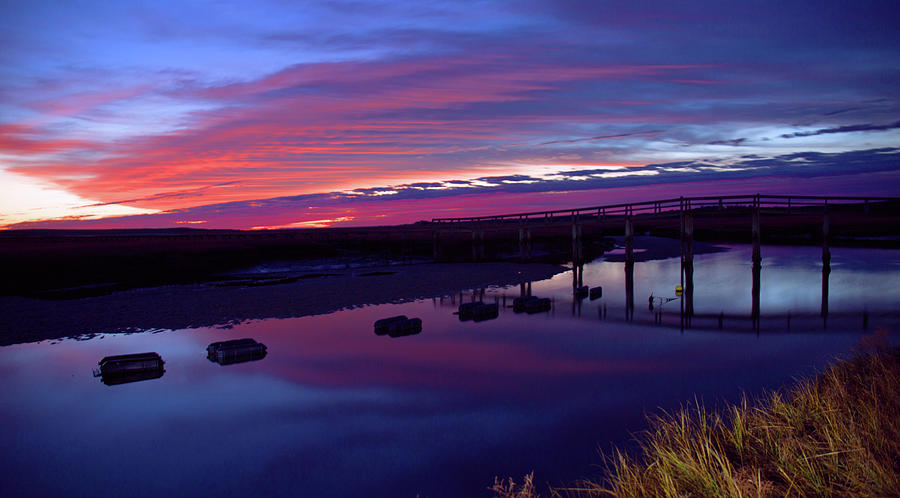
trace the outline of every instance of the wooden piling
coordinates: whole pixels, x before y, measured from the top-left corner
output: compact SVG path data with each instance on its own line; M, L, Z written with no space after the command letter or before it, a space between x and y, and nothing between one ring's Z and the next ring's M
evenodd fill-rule
M625 220L625 260L627 265L629 263L633 265L634 261L634 229L632 220L630 215L626 215Z
M760 225L760 206L759 195L757 194L754 198L752 213L752 239L753 249L752 258L754 263L761 262L761 250L760 246L761 242Z
M823 235L822 258L823 267L822 268L822 289L821 312L821 317L827 317L828 313L829 289L830 266L831 256L829 244L830 226L830 222L828 210L826 205L823 217Z
M830 234L830 217L826 206L825 212L823 216L823 225L822 229L823 237L822 254L823 264L827 264L830 265L831 257L829 242Z
M760 290L761 284L760 280L761 274L761 265L760 261L756 260L753 263L752 294L752 302L751 315L754 329L758 331L760 323Z
M582 226L578 223L577 218L573 217L572 232L572 255L573 267L583 263L583 253L582 230Z
M532 257L533 244L532 243L532 234L530 228L526 230L526 258L529 262Z
M683 296L685 317L687 321L686 325L690 327L690 320L693 315L693 292L694 288L693 281L694 230L694 220L692 214L688 211L682 211L682 267L684 274L684 294Z
M484 234L484 230L480 230L472 229L472 261L479 261L485 259Z
M634 310L634 261L630 262L626 261L625 266L625 280L626 302L625 318L628 322L633 318Z
M439 246L439 233L436 229L433 233L433 258L436 262L438 260L440 255Z
M485 260L486 258L485 237L485 231L481 230L479 234L479 260Z
M526 244L525 229L520 227L518 231L519 239L519 258L520 262L526 262Z

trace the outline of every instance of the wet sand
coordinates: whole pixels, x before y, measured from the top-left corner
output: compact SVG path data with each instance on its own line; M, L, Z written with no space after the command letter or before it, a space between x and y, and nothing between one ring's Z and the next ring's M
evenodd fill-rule
M5 345L102 333L135 332L156 329L177 329L227 325L255 319L296 317L328 313L342 309L370 304L396 303L445 295L464 289L511 285L550 278L568 268L549 264L487 263L429 264L337 270L292 281L248 282L214 282L133 289L102 296L68 300L44 300L20 297L0 297L0 345Z

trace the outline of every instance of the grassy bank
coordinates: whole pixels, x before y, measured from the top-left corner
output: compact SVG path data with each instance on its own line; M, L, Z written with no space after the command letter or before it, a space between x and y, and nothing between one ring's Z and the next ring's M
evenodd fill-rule
M531 475L522 482L497 481L492 488L496 496L527 498L541 496L701 497L706 496L748 497L791 496L900 496L900 349L881 349L875 353L861 354L851 360L834 364L814 380L802 382L787 391L772 393L755 403L745 399L739 404L713 411L696 404L677 413L652 417L649 430L639 439L643 455L637 459L617 452L607 458L607 478L602 481L583 481L564 488L551 489L543 493L533 485Z

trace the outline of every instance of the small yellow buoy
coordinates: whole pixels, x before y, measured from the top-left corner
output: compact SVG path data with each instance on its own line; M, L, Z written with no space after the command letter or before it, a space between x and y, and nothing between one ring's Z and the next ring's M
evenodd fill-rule
M681 285L677 285L675 288L675 292L676 296L682 296L683 292L683 289Z

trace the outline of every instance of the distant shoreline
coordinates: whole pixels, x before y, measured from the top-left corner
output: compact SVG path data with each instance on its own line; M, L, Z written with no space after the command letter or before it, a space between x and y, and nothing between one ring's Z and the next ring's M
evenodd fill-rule
M342 260L348 269L359 259L371 264L394 262L432 261L442 263L501 262L535 262L558 264L573 260L573 251L581 261L590 261L610 251L624 234L626 224L634 235L655 237L654 242L642 247L636 243L636 261L679 255L684 221L678 211L662 211L631 216L591 214L582 220L573 213L525 222L521 219L487 220L480 222L421 222L399 226L343 227L246 231L184 228L117 230L42 230L0 231L0 261L4 261L4 279L0 280L0 295L60 299L94 297L114 292L165 285L197 284L220 279L222 275L277 262ZM715 244L751 243L753 219L757 219L757 240L763 244L865 247L900 249L900 218L893 202L875 204L806 206L757 212L746 206L692 210L690 219L694 253L717 251ZM608 261L622 261L622 255L610 254ZM296 276L286 275L281 283L288 283Z
M261 285L238 281L234 286L225 281L183 285L170 285L127 290L106 295L67 300L47 300L19 297L0 297L0 346L99 333L134 332L156 329L179 329L228 325L254 319L287 318L329 313L337 310L366 305L403 302L441 296L467 289L512 285L549 278L569 269L551 264L483 263L479 264L430 264L352 269L314 274L310 277Z

